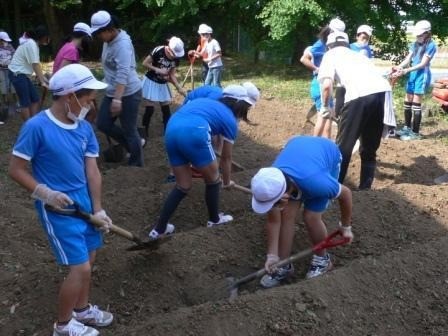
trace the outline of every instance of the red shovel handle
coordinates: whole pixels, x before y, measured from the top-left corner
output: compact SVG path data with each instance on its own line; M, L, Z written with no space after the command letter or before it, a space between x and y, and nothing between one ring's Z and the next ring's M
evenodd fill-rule
M350 240L347 238L342 237L342 235L341 231L337 230L327 236L327 238L322 241L314 246L312 247L313 252L317 252L327 248L330 248L338 246L347 244ZM336 239L339 235L340 237Z

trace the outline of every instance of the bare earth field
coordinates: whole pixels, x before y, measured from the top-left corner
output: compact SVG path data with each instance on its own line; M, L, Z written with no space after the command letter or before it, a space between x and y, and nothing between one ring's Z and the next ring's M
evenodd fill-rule
M386 139L380 148L378 171L373 190L353 193L354 210L353 223L355 238L354 244L333 249L335 270L317 279L304 281L308 259L295 263L296 273L289 283L271 290L262 290L256 281L241 287L238 298L231 303L226 299L225 278L229 275L238 278L263 267L265 254L264 217L252 214L249 196L236 190L222 193L221 208L236 218L230 225L210 229L206 227L206 208L203 202L203 184L199 179L172 219L178 234L154 251L126 252L129 242L117 236L107 235L93 275L92 302L115 313L115 320L112 326L101 331L101 335L290 335L399 336L448 335L448 185L434 185L433 179L448 171L448 124L427 118L422 126L423 140L406 143L397 139ZM0 335L50 336L56 310L55 302L59 284L66 271L55 264L39 224L29 195L6 177L10 149L20 125L20 118L13 118L0 128L0 213L1 242L0 247ZM168 172L162 138L161 114L155 113L150 142L144 151L146 166L142 168L129 168L124 165L100 163L104 179L104 205L116 224L137 233L154 222L164 198L172 186L162 183ZM302 127L309 101L304 101L302 106L292 106L272 97L263 100L251 111L250 118L259 125L251 127L241 122L241 133L235 146L234 160L247 168L232 177L238 184L247 185L252 175L262 166L269 165L288 138L293 135L310 133L310 126ZM294 252L306 249L310 245L300 216L297 220ZM354 155L346 184L352 187L358 184L359 155ZM334 228L339 220L336 202L324 216L329 227ZM99 133L99 140L104 144L105 138Z

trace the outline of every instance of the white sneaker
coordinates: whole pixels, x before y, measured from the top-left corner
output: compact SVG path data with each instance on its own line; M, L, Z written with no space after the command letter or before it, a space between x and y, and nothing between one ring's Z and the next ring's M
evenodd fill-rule
M306 275L306 279L310 279L322 275L327 272L331 270L333 267L330 256L327 252L326 256L321 257L321 256L314 255L309 269Z
M271 274L266 274L261 278L260 283L262 287L266 288L270 288L278 286L284 280L291 276L294 272L294 268L292 264L289 264L282 267L278 268L278 270Z
M220 213L219 216L219 221L215 223L211 221L208 221L207 223L207 227L211 227L219 225L226 224L234 219L233 218L231 215L225 215L224 213Z
M107 326L111 324L113 320L113 315L109 312L100 310L98 306L89 304L89 308L87 311L79 313L73 312L73 317L79 322L86 325L102 327Z
M77 319L72 318L66 326L60 327L57 326L57 323L54 324L53 336L95 336L99 335L99 331L95 329L84 325L76 320Z
M152 229L148 235L151 241L156 240L166 235L169 235L173 234L175 230L175 226L172 224L168 223L165 232L162 234L158 233L155 229Z

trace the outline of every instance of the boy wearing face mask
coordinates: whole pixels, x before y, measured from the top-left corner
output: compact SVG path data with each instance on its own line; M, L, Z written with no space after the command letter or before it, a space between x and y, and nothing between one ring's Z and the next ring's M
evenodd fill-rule
M404 102L404 108L405 126L401 130L396 132L400 137L401 140L417 140L421 138L420 131L422 105L422 99L428 88L431 81L430 63L436 52L437 48L431 37L431 23L425 19L416 23L414 30L414 34L416 37L416 42L412 43L407 57L395 68L394 76L399 77L409 74L406 89L406 94Z
M103 208L101 198L101 177L96 160L100 148L91 125L84 118L91 103L95 98L96 90L106 88L107 84L98 81L84 65L72 64L62 68L50 79L49 88L53 95L53 102L50 108L39 113L24 124L14 146L9 167L9 176L32 194L39 218L50 243L58 264L68 266L68 273L60 287L58 303L58 317L53 329L53 336L72 335L96 336L100 333L92 327L87 327L84 323L95 326L108 326L114 318L111 313L103 311L89 303L89 290L91 283L91 272L97 249L102 246L102 234L94 229L92 225L81 219L57 214L46 209L46 204L59 209L73 207L74 201L83 209L104 223L103 228L105 232L112 222ZM31 162L31 174L28 168Z

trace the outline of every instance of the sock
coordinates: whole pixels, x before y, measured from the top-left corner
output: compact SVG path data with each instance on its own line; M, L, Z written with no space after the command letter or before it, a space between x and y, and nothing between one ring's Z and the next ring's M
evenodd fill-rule
M405 125L409 128L411 127L412 111L412 103L410 102L404 102L404 109Z
M219 222L219 200L220 186L221 182L219 179L219 181L212 184L208 184L206 185L205 194L205 198L208 211L209 215L209 221L215 223Z
M74 311L77 315L78 317L82 317L89 311L90 305L85 306L87 307L75 309L74 310Z
M170 108L170 106L168 105L162 105L161 108L163 119L164 131L165 133L166 127L167 125L171 115Z
M161 234L165 233L168 221L182 200L187 194L187 191L181 190L176 185L170 193L164 203L156 228L155 228L158 233Z
M419 133L420 126L422 117L421 114L421 103L413 103L412 106L413 120L413 124L412 131L417 134Z
M57 321L56 325L57 327L57 328L61 329L65 327L70 321L70 320L66 321L61 321L63 322Z
M148 106L145 108L145 112L142 119L142 125L145 129L146 130L146 134L148 134L150 122L152 116L154 112L154 107L152 106Z

